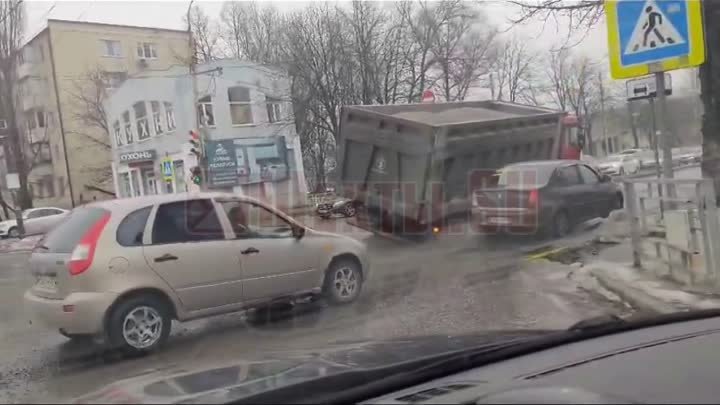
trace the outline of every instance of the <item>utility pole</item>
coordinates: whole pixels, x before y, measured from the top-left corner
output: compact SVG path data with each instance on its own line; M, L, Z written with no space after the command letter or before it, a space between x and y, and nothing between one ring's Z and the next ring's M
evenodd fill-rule
M663 171L663 176L667 179L671 179L674 177L672 155L672 148L670 134L667 128L666 121L667 116L665 72L655 72L657 97L659 110L659 119L657 123L659 136L658 140L661 144L663 155L662 167ZM666 189L668 197L672 198L676 197L675 188L673 184L667 184Z
M602 135L603 139L602 141L605 145L606 152L609 153L610 149L607 138L607 125L605 109L605 97L603 81L602 72L598 72L599 86L601 101L600 99L601 107L602 122L603 128Z
M633 137L634 148L639 148L639 140L637 132L636 120L637 114L633 110L633 105L632 101L627 100L627 110L629 115L631 128L632 137Z
M205 164L205 147L207 134L204 127L204 123L200 121L199 112L199 93L197 80L196 63L196 45L192 30L191 17L192 7L195 0L191 0L188 7L187 14L187 29L189 41L189 71L192 88L192 102L195 127L198 131L199 139L200 156L198 159L197 164L201 172L201 182L199 185L201 190L206 190L208 182L208 175Z

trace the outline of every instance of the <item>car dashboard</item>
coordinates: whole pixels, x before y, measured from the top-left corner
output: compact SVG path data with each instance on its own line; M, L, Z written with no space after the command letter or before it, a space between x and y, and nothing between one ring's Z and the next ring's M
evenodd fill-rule
M719 389L716 378L720 373L720 317L646 328L577 342L477 368L391 393L363 402L368 404L451 403L527 403L688 403L717 402Z

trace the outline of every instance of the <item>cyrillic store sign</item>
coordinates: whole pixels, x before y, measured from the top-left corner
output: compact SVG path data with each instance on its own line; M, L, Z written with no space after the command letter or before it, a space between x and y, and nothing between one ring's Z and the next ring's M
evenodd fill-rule
M119 161L122 163L129 163L145 161L151 161L155 160L156 156L156 150L146 150L142 151L123 153L119 155Z

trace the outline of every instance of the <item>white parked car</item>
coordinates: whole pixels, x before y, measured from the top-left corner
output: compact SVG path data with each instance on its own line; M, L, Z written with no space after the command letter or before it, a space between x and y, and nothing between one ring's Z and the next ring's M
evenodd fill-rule
M22 214L24 230L24 236L40 234L46 233L53 228L63 220L69 211L61 208L53 207L42 207L24 210ZM0 237L7 237L16 238L20 236L16 219L12 219L0 222Z
M597 166L603 174L612 175L623 175L637 173L640 168L640 159L631 155L626 155L619 154L608 156L600 160L597 164Z

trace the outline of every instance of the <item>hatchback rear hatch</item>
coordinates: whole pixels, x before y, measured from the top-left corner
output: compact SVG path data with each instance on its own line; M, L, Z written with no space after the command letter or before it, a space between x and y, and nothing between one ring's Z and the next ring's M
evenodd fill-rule
M35 281L32 291L36 296L52 299L64 299L71 291L70 280L84 271L91 263L94 255L95 243L110 217L110 212L102 208L96 207L81 207L73 210L61 223L42 238L38 243L30 257L30 268Z

